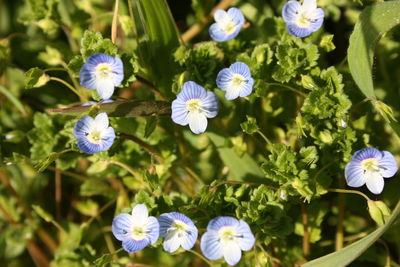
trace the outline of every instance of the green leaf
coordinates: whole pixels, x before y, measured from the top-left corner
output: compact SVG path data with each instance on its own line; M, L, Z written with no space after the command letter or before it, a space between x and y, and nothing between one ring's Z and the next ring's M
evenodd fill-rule
M255 118L247 115L247 121L244 122L240 124L241 127L244 132L248 134L252 134L258 131L259 131L259 126L258 128L257 122Z
M225 138L215 133L208 132L207 135L209 137L216 147L221 159L229 170L229 178L236 180L247 180L250 178L262 178L263 174L258 163L254 161L246 152L243 157L239 157L233 148L225 147Z
M158 122L158 117L152 116L150 116L146 118L146 122L145 129L144 137L147 138L152 134L156 127Z
M25 110L23 106L23 105L18 98L14 96L11 92L4 87L0 85L0 93L7 97L15 106L21 113L25 114Z
M32 68L25 73L25 87L28 89L33 88L40 87L46 84L50 79L51 78L40 69L36 67L34 68Z
M369 98L375 98L375 95L372 76L372 70L374 51L377 43L382 35L400 23L399 17L400 9L400 1L388 1L374 4L365 8L358 20L350 37L348 52L348 61L350 70L354 80L364 95Z
M87 30L86 30L81 41L81 53L84 58L86 58L91 55L97 53L102 53L107 54L112 56L116 56L118 52L118 47L114 44L112 43L110 39L103 39L102 35L98 32L94 32Z
M162 101L152 101L130 100L118 100L111 103L98 104L90 106L78 106L70 108L58 109L53 109L48 111L51 112L61 113L67 115L77 116L88 112L92 110L99 112L105 112L111 117L136 117L143 116L160 115L158 116L169 115L171 112L170 107L170 103Z
M302 267L315 267L338 266L336 267L346 266L358 257L377 240L379 239L381 235L389 229L399 216L400 212L400 200L396 206L392 214L386 223L367 236L356 242L340 250L330 254L324 256L314 260L302 265Z
M37 214L43 219L47 222L52 222L53 220L53 219L52 215L47 212L40 207L41 206L36 205L32 205L32 207Z
M171 89L173 78L176 73L176 63L171 55L179 47L179 33L176 26L168 6L166 0L128 0L133 2L132 8L134 19L136 33L138 37L138 53L140 66L143 66L141 75L149 80L154 82L157 88L163 93L167 95L172 95Z
M380 226L384 224L386 222L390 215L391 211L383 201L375 201L369 200L368 203L368 209L372 219Z

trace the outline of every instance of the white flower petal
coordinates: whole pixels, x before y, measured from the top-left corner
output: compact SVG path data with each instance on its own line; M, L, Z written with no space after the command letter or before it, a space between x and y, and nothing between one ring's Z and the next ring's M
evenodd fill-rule
M348 185L348 186L355 187L360 187L364 185L365 183L364 171L362 167L361 166L360 162L356 161L351 161L346 165L345 170L345 178Z
M302 10L311 12L315 10L317 7L317 1L315 0L305 0L302 5Z
M95 118L95 120L96 128L101 131L107 129L109 125L109 119L107 113L103 112L101 113L99 113Z
M223 257L224 254L223 251L221 243L219 240L218 232L214 231L206 231L201 238L200 247L203 254L207 259L213 260L217 260Z
M96 88L100 98L105 100L110 98L112 95L114 91L114 83L113 78L104 78L106 79L97 78L96 81Z
M148 212L147 208L145 204L138 204L133 208L132 212L132 216L134 219L135 226L136 225L145 225L147 222L148 216Z
M236 242L232 241L231 242L227 242L224 244L223 245L223 254L226 261L229 265L235 265L240 261L241 257L241 251L239 246Z
M196 111L192 112L189 112L188 115L188 120L189 126L192 132L196 134L198 134L202 133L206 130L207 126L207 120L206 115L200 112L194 112Z
M364 176L365 176L366 183L367 187L371 192L375 194L379 194L383 191L384 185L384 180L380 173L376 171L366 171Z
M383 177L387 178L391 177L395 175L398 169L398 166L396 160L393 155L389 152L387 151L383 151L384 156L383 157L383 158L379 160L379 167L381 167L382 168L381 173Z
M163 246L164 250L170 253L175 252L180 247L182 242L182 238L179 238L178 235L174 234L168 234L164 241Z

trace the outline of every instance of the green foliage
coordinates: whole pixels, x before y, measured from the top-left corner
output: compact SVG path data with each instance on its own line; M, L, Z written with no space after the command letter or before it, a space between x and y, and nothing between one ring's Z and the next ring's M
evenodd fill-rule
M25 73L25 86L27 89L44 86L50 79L48 75L46 74L40 69L36 67L29 70Z
M259 127L258 127L256 119L252 117L248 116L245 117L247 117L247 121L240 124L241 127L244 132L248 134L252 134L257 132L259 131Z

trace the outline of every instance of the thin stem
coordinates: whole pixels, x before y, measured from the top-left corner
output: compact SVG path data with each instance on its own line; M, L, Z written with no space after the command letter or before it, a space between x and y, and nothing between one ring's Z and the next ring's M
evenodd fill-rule
M85 224L87 226L89 226L93 221L95 219L103 212L109 207L117 200L115 199L113 199L108 202L99 210L97 214L91 217Z
M61 185L62 187L61 178L61 174L60 170L56 169L55 172L55 193L56 211L56 217L57 221L60 221L61 219L61 206L62 194Z
M302 222L303 226L303 239L302 243L303 257L307 259L310 253L310 238L309 225L309 221L307 209L304 203L301 203Z
M266 142L266 143L272 147L273 144L271 142L260 130L257 130L257 132Z
M276 83L266 83L267 85L278 86L283 87L292 91L304 97L305 97L308 95L290 86L284 84Z
M338 198L338 219L335 237L335 250L337 251L343 248L344 236L344 229L343 225L344 219L344 213L345 199L345 195L339 193ZM343 177L340 177L339 181L341 189L345 187Z
M327 191L331 192L344 193L353 194L357 194L363 197L368 201L372 200L369 197L363 193L359 191L354 190L342 189L327 189Z
M52 68L48 68L43 70L44 73L52 71L63 71L67 72L68 71L64 68L58 67L54 67Z
M194 250L190 250L192 249L188 250L186 251L188 251L202 259L204 261L210 266L212 266L211 262L208 260L202 255Z
M130 173L133 177L137 178L140 177L140 178L142 177L141 174L136 171L126 164L118 161L112 160L107 160L106 162L117 165L123 168ZM142 179L141 181L146 187L146 188L150 189L147 183Z
M81 98L81 95L79 93L73 86L61 79L56 77L50 77L50 80L56 81L61 83L67 87L79 97Z

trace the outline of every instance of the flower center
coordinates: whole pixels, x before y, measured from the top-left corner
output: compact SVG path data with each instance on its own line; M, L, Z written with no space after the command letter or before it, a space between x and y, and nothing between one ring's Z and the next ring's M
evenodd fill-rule
M236 234L234 228L230 226L225 226L220 229L218 233L219 237L222 242L228 242L235 241L235 238L240 238L241 236Z
M232 85L235 86L241 86L244 84L242 83L246 83L249 81L245 79L242 75L236 74L235 74L232 79Z
M302 28L305 28L309 27L309 26L312 21L309 17L307 13L300 13L296 22L297 25Z
M190 233L190 232L186 230L187 226L185 223L179 220L175 220L173 224L171 226L169 230L169 231L173 232L174 235L178 235L179 238L183 237L185 233L191 234Z
M104 79L112 77L112 73L111 66L107 63L101 63L96 66L96 76L99 78L104 78Z
M235 31L235 30L237 26L237 24L231 19L227 19L223 21L221 27L223 30L229 34L230 34Z
M102 135L100 131L98 130L95 130L91 131L92 132L86 134L87 136L88 141L94 144L98 144L100 143L102 139Z
M378 161L374 158L370 158L366 159L361 162L361 166L362 166L365 172L368 171L379 171L380 168L379 165Z
M147 233L147 231L145 227L143 226L134 226L132 230L132 235L133 239L137 240L141 240L145 238Z
M192 99L186 102L186 106L189 112L198 112L200 111L202 107L202 103L201 100L197 99Z

